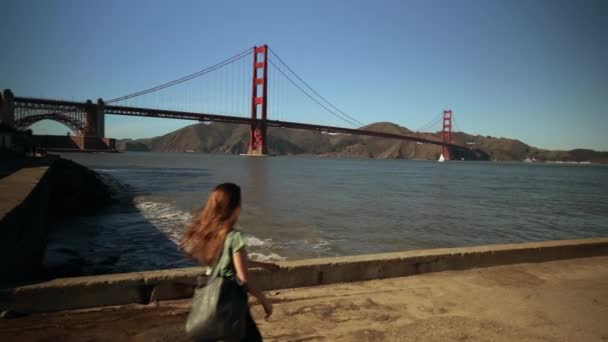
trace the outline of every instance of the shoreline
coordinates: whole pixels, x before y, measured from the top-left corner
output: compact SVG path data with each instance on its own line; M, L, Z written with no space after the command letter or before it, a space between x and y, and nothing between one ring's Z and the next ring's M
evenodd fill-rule
M600 238L481 246L461 248L445 248L354 256L278 262L281 268L277 273L259 269L251 270L251 276L262 291L325 285L402 277L428 273L465 270L526 263L539 263L551 261L595 257L608 255L608 237ZM0 310L10 310L21 313L43 312L120 305L139 304L187 298L191 297L197 279L205 274L205 267L191 267L177 269L55 279L48 281L25 284L0 290Z
M403 158L362 156L345 154L333 153L312 154L308 153L290 153L286 154L280 154L264 155L264 157L294 157L344 160L385 160L394 161L398 160L407 161L415 161L436 162L438 159L410 158ZM608 165L608 161L602 162L587 160L583 161L553 160L537 160L533 162L527 162L524 160L512 159L464 160L454 159L447 162L463 162L472 163L470 162L498 163L531 164L544 165L548 164L567 165L591 165L595 166L602 165ZM150 150L128 150L122 149L111 153L152 153L195 154L225 156L250 156L242 153L210 152L198 151L172 151ZM64 151L68 153L82 153L83 151L71 150L73 151ZM100 152L91 152L95 154Z

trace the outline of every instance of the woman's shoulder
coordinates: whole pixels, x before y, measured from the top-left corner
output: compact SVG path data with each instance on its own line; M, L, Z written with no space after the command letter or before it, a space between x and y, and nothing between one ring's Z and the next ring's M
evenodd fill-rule
M239 249L246 244L246 241L243 233L239 230L233 229L233 230L229 232L226 238L229 240L229 243L235 251Z
M244 237L244 233L241 231L237 229L232 229L227 235L227 237L233 238L238 237Z

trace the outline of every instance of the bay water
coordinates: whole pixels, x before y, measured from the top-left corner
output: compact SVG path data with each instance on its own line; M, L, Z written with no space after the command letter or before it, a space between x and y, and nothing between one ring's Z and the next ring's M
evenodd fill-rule
M431 161L320 158L316 157L277 157L255 158L232 155L210 155L194 153L168 153L128 152L118 154L96 153L72 153L62 155L98 172L115 184L123 200L92 217L72 218L56 224L50 239L48 254L71 253L84 261L84 274L113 273L192 266L177 246L186 224L192 217L192 213L202 206L213 187L222 182L234 182L242 187L243 211L237 227L246 233L249 257L256 260L273 261L386 252L431 248L608 236L608 167L601 165L557 165L532 163L466 162L454 161L439 163Z

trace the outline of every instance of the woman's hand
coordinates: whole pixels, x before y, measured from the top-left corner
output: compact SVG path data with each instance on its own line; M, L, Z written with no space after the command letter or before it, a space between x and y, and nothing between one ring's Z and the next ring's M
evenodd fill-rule
M265 318L269 318L272 314L273 313L273 309L272 304L268 299L264 298L261 302L262 305L266 314Z
M245 248L241 248L238 252L233 254L233 260L238 280L244 283L248 283L247 288L248 292L258 299L260 303L263 307L266 314L265 318L271 317L273 310L272 305L262 292L257 289L249 280L249 276L247 268L247 264L248 262ZM251 261L249 266L254 267L272 267L269 269L275 271L279 269L278 265L274 264L257 262Z

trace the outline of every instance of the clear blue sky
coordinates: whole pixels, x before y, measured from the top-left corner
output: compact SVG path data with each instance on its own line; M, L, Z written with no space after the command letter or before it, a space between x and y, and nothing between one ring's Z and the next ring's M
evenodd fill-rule
M3 0L0 27L0 88L11 88L16 95L80 100L115 97L164 82L213 64L247 47L267 43L316 90L346 112L363 122L390 121L415 130L446 108L453 109L459 128L469 133L515 138L537 147L555 149L590 148L608 151L608 1L516 0L368 1L43 1ZM140 138L164 134L192 122L109 116L106 124L107 136ZM57 123L42 122L33 126L37 133L65 134L67 128Z

